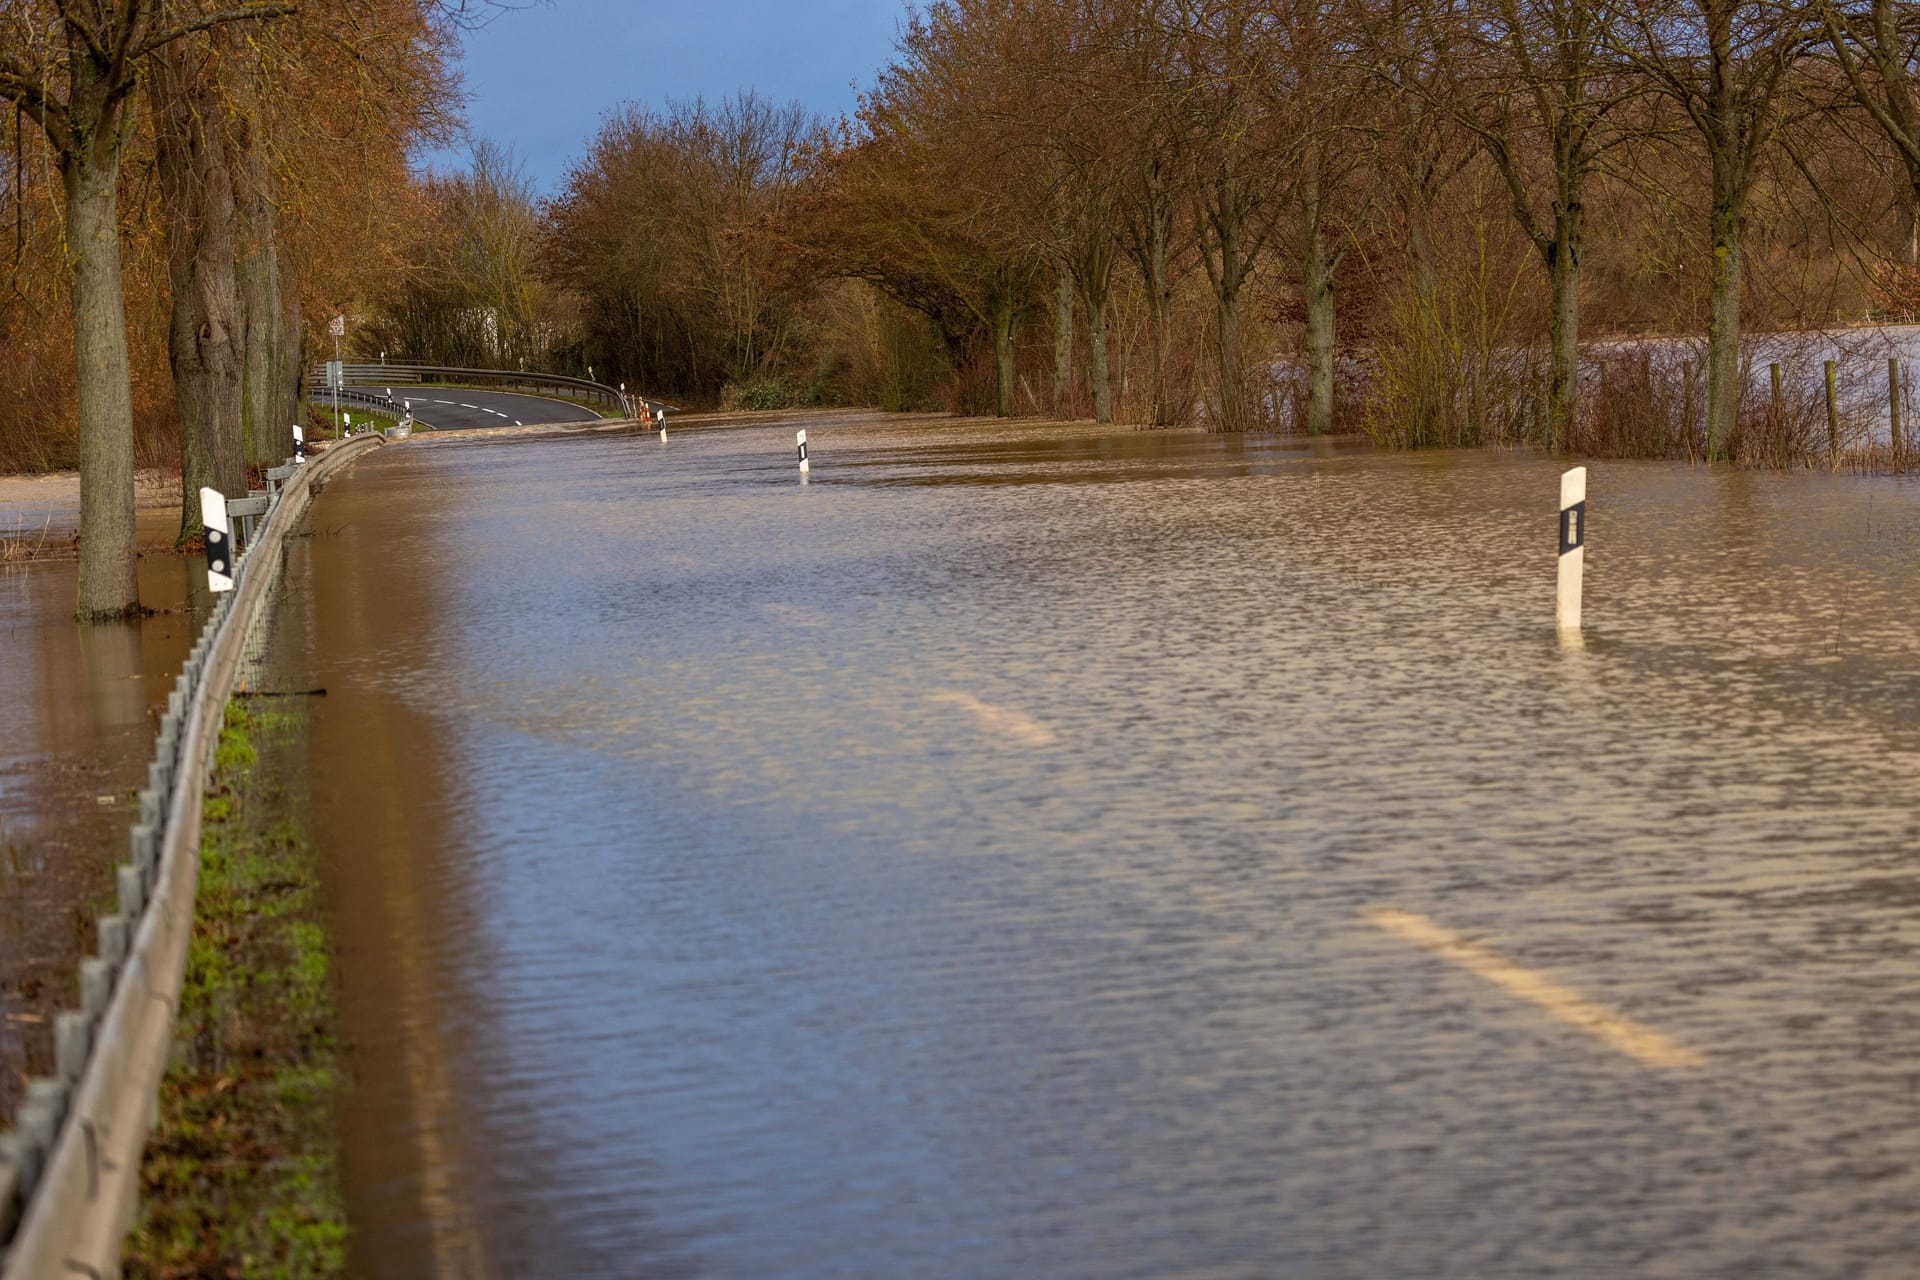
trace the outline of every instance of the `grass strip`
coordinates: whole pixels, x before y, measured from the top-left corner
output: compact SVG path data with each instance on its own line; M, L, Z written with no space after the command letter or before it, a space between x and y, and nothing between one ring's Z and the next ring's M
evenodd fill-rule
M238 698L229 701L204 810L196 914L173 1062L162 1086L158 1125L144 1157L141 1212L126 1246L125 1270L130 1277L330 1277L345 1274L346 1227L338 1164L336 1102L340 1085L328 940L321 922L313 856L303 818L304 794L296 784L310 716L301 705L252 706Z

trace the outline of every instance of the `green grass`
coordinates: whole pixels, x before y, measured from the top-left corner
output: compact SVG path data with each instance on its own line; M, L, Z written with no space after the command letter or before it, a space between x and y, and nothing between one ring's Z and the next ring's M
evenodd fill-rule
M142 1212L127 1243L125 1267L129 1277L333 1277L345 1274L347 1228L339 1178L335 1110L340 1084L329 943L317 905L313 853L289 787L308 720L303 710L255 711L236 698L227 709L203 819L196 911L173 1064L162 1086L158 1121L142 1170Z
M363 434L371 430L380 430L400 424L400 415L387 413L362 404L343 404L337 416L330 402L309 401L308 421L318 424L322 431L331 433L334 438L339 438L343 419L350 419L352 433ZM415 429L424 429L419 423Z

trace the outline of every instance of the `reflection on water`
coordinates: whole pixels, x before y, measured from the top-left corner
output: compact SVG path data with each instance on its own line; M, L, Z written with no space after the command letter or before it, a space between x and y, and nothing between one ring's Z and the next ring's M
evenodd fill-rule
M357 1272L370 1275L1898 1275L1920 1246L1920 1075L1920 885L1911 779L1920 760L1920 604L1911 588L1920 503L1904 483L1594 464L1584 648L1562 649L1552 628L1557 465L1493 452L1386 457L1266 439L916 420L849 427L811 419L812 483L794 474L790 425L383 450L326 490L295 553L275 654L287 687L322 686L314 779L356 1076L347 1143ZM1602 1009L1678 1048L1639 1058L1522 998L1532 973L1568 1007ZM1453 945L1412 944L1372 921L1418 918Z
M51 1015L76 1001L78 958L92 949L93 921L113 889L112 866L126 857L127 837L137 812L130 796L145 784L157 720L204 611L204 565L173 555L148 555L139 561L141 599L158 614L140 620L79 626L73 620L77 566L72 562L29 563L0 571L0 1128L5 1128L28 1076L52 1070Z

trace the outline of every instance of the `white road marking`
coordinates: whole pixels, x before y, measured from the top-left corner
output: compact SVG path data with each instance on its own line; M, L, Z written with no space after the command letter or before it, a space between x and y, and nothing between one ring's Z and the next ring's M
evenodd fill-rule
M1646 1064L1662 1068L1696 1068L1705 1064L1701 1055L1537 973L1521 967L1416 913L1384 908L1366 912L1369 922L1460 966Z
M461 403L458 407L466 408L472 410L476 410L480 407L472 404Z
M940 691L929 696L932 701L950 704L972 713L987 728L1001 732L1033 746L1052 746L1057 740L1053 732L1045 726L1020 713L988 704L966 693L955 691Z

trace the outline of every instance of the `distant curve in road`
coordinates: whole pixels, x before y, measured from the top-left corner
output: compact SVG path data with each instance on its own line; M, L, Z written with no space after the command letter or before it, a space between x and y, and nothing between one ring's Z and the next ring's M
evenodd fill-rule
M539 424L597 421L599 416L591 409L556 399L524 394L441 387L394 387L392 392L397 406L402 402L409 403L416 422L444 430Z

